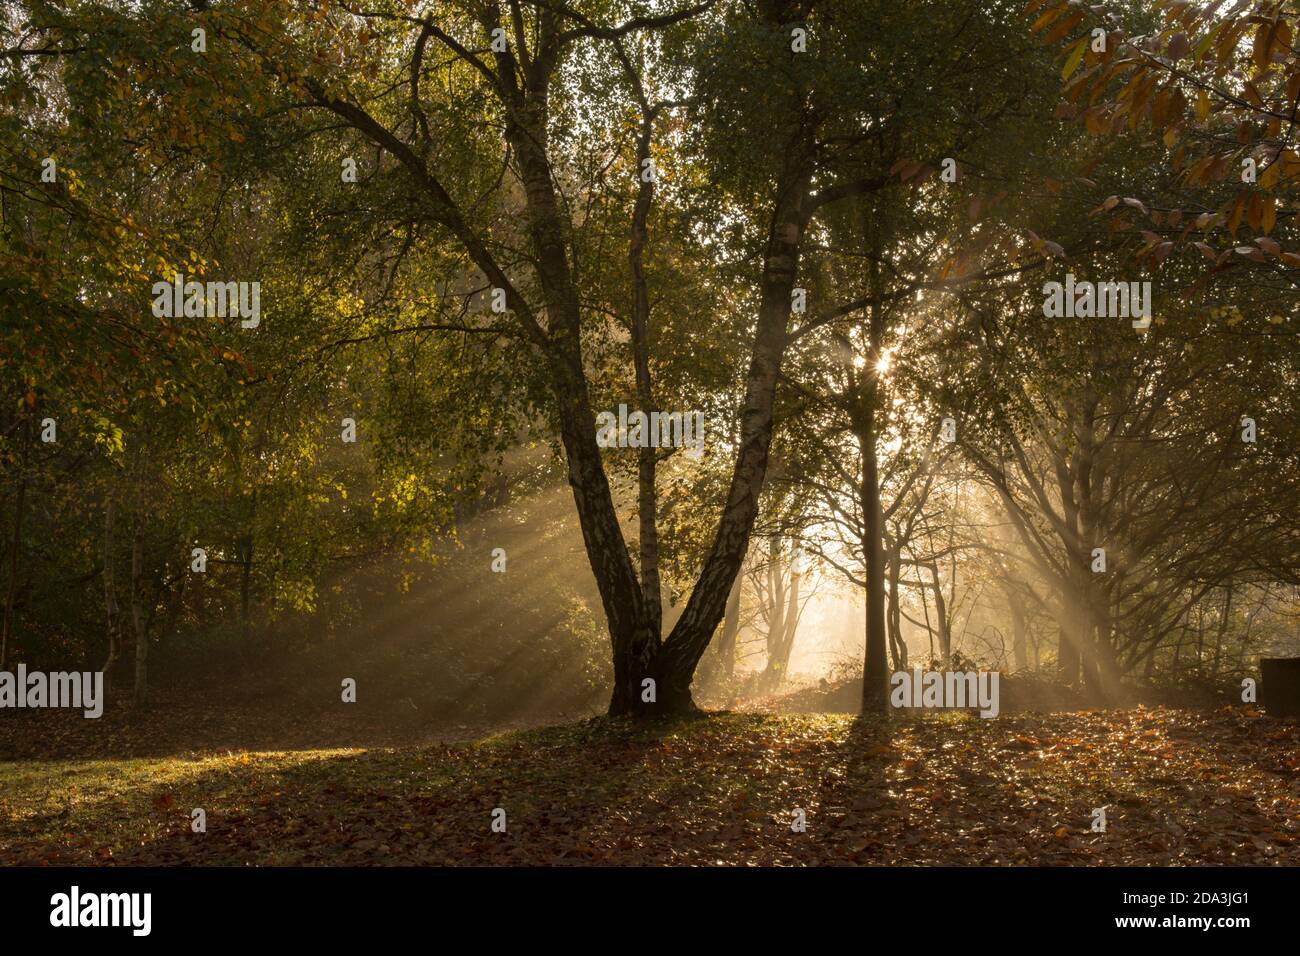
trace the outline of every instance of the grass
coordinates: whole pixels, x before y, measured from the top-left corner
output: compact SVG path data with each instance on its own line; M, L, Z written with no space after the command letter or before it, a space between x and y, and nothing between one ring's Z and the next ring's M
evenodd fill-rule
M322 864L1117 864L1300 863L1300 766L1297 727L1238 707L1209 713L1142 709L1010 716L987 721L959 713L871 720L830 714L777 715L733 714L647 726L601 719L456 743L372 748L234 751L219 754L0 762L0 862L11 864L317 865ZM206 811L207 832L191 831L191 809ZM1095 808L1106 808L1107 832L1092 831ZM493 810L505 810L506 833L492 832ZM791 832L796 809L805 811L807 832Z

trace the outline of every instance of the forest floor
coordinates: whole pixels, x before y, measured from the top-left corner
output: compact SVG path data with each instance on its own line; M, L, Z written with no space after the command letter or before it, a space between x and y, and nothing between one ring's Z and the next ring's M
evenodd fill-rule
M1300 864L1300 724L1268 718L1249 706L1197 711L1156 708L1043 714L1017 713L986 721L963 713L862 719L840 714L727 714L644 726L599 718L572 724L501 733L471 741L318 749L173 750L170 746L109 746L102 754L14 755L0 763L0 864L392 865L881 864L1061 865ZM192 809L206 811L206 833L191 832ZM1097 808L1106 808L1106 832L1091 829ZM506 832L491 829L496 808L505 810ZM791 831L798 810L806 818L806 832Z

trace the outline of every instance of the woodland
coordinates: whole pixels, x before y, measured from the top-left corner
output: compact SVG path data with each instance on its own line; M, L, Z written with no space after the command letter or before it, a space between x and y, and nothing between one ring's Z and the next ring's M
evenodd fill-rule
M0 861L9 863L824 864L1300 863L1300 676L1260 680L1267 661L1300 659L1300 10L1293 0L245 0L0 0L0 671L103 673L104 713L0 706ZM964 675L999 699L935 712L890 689L924 672Z

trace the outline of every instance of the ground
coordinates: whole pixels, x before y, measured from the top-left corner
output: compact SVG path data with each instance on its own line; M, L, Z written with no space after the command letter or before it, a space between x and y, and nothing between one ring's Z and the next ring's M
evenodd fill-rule
M868 719L836 714L727 714L646 726L601 718L560 726L502 733L471 741L393 747L209 752L100 759L19 759L0 762L0 864L736 864L1300 864L1300 727L1239 707L1200 712L1164 708L1009 715L990 721L960 713ZM191 833L190 811L206 810L207 833ZM1094 808L1106 808L1107 831L1092 832ZM506 810L506 833L490 828L495 807ZM806 814L806 833L790 829L797 809Z

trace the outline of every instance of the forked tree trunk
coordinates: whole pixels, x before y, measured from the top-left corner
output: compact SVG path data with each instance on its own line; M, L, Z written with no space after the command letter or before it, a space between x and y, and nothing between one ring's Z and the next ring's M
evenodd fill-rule
M506 113L504 133L517 165L525 202L525 225L533 275L544 303L545 325L517 289L420 156L359 106L310 83L307 88L317 103L337 113L401 162L428 196L435 218L450 229L491 282L505 289L508 302L546 366L578 518L610 633L614 673L610 715L693 712L690 686L698 663L723 618L730 591L745 555L763 484L772 434L774 394L787 342L791 301L808 210L816 129L802 106L774 119L774 135L785 135L776 152L785 165L778 175L762 270L758 314L740 421L740 437L730 486L716 534L682 615L666 639L662 639L622 533L598 445L582 346L581 309L568 238L573 228L556 191L556 176L548 152L550 83L559 58L550 55L520 61L510 47L493 54L502 80L496 89ZM559 15L539 17L539 49L561 50ZM785 9L763 8L764 17L775 25L787 22ZM646 474L640 488L653 494L653 476Z

